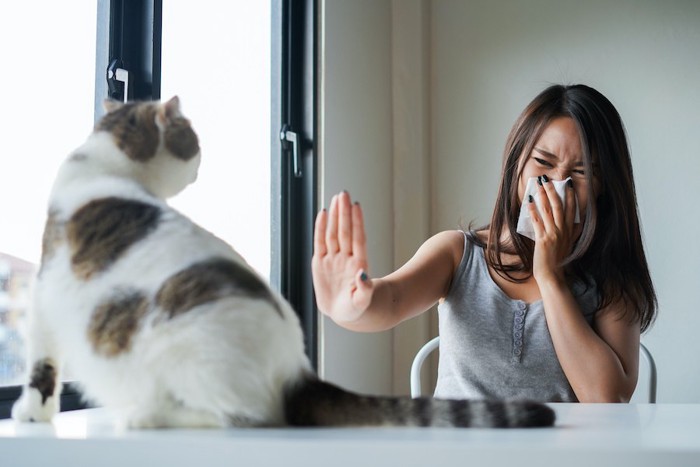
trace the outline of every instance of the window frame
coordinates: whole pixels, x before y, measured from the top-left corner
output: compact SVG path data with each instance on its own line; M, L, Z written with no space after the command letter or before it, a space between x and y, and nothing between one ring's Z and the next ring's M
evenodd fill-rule
M313 247L313 226L317 205L317 161L316 62L317 0L271 0L271 96L272 100L271 125L271 283L290 303L298 315L303 329L307 352L313 367L317 368L318 352L317 337L318 315L314 297L310 266ZM118 88L110 90L107 83L107 68L116 58L130 73L129 100L160 100L161 68L162 0L145 0L137 2L126 0L98 0L97 14L94 121L104 115L103 102L107 97L121 99ZM77 384L64 381L61 396L61 411L86 408ZM10 417L12 406L21 394L21 386L0 386L0 419ZM301 176L295 176L292 147L280 139L280 132L285 125L298 134Z
M315 370L318 365L318 312L315 299L310 265L313 252L313 227L318 204L317 197L317 40L317 0L272 0L272 121L271 130L272 208L271 283L290 303L298 314L305 337L306 352ZM293 148L282 143L280 131L286 126L298 135L301 177L294 174Z

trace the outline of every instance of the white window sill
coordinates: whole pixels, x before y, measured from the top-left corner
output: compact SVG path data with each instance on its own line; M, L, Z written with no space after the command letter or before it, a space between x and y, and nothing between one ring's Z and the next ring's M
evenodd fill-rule
M0 464L4 467L31 466L97 466L102 467L175 466L242 466L265 465L286 467L301 466L339 467L400 466L452 465L469 466L592 466L651 466L700 465L700 404L553 404L559 418L555 428L510 430L389 428L343 429L300 429L151 430L119 432L108 412L98 409L62 413L50 424L18 424L11 420L0 420Z

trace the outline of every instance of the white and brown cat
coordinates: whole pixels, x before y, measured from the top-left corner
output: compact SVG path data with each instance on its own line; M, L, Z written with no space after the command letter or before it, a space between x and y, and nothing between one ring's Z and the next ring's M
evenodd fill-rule
M169 206L166 201L196 179L200 158L198 139L174 98L164 103L150 102L120 104L109 100L106 113L84 144L74 151L61 166L50 196L40 271L36 280L29 339L30 378L13 410L14 418L24 421L49 421L59 408L61 370L67 362L89 401L115 409L129 427L204 427L297 425L306 426L483 426L487 427L546 426L554 423L554 412L545 405L524 401L456 401L367 396L355 394L319 380L304 353L303 338L297 316L285 300L266 284L234 249Z

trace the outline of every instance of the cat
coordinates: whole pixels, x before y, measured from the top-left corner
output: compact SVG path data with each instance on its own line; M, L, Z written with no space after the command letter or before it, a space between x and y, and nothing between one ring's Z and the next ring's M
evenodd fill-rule
M169 206L165 201L196 180L201 157L198 137L181 111L178 97L162 102L105 102L106 112L84 144L71 153L59 169L50 197L40 266L37 275L29 324L29 379L13 409L13 418L22 421L50 421L59 408L61 372L67 361L87 400L114 410L129 428L261 426L429 426L490 427L547 426L554 424L554 411L543 404L527 401L462 401L368 396L352 393L317 378L305 354L301 326L291 306L259 276L233 248Z

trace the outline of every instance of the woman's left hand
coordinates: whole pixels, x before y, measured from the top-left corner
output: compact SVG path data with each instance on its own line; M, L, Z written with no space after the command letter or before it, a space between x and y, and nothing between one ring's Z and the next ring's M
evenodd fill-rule
M565 206L556 192L553 183L545 176L540 177L541 183L538 188L537 196L539 197L540 213L538 214L534 200L530 198L528 208L532 221L535 234L535 246L533 260L533 276L540 287L549 281L564 282L564 273L561 263L571 252L577 233L574 228L575 208L575 193L571 178L567 183L566 189L567 193Z

